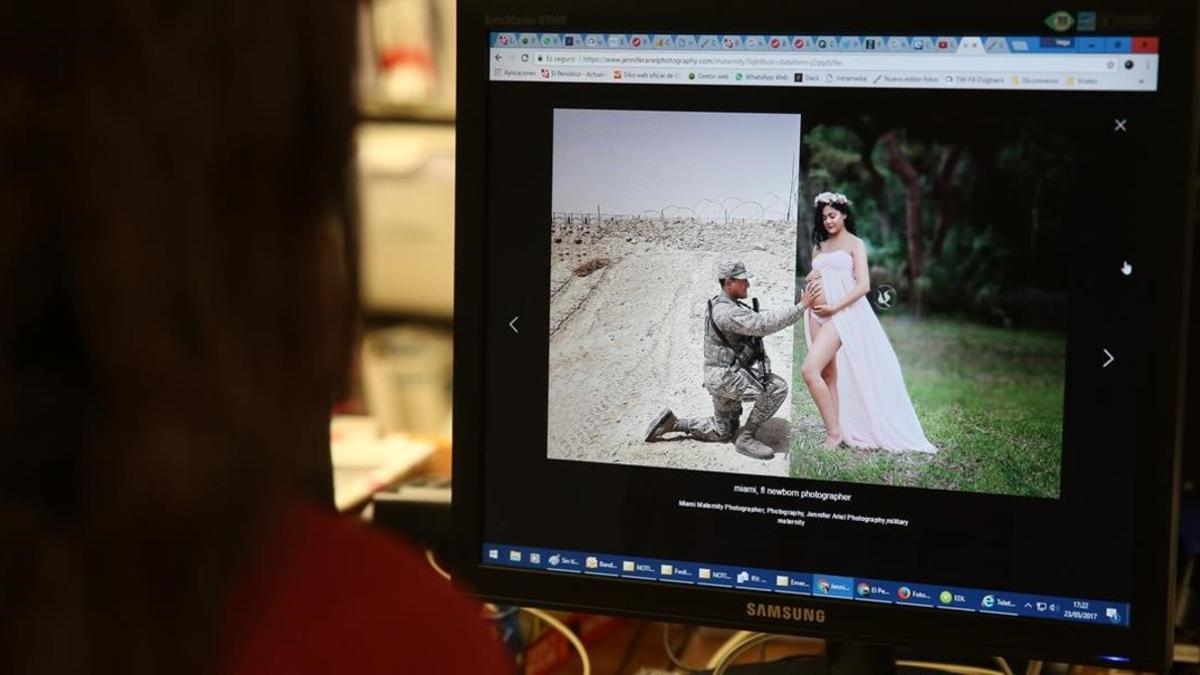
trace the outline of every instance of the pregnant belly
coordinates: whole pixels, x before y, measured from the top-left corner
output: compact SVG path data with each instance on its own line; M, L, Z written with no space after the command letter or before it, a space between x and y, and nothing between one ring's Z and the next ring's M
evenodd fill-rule
M837 273L825 272L822 277L819 291L814 301L815 306L839 302L847 293L853 285L853 280L846 275Z
M814 307L823 305L827 304L825 292L822 288L816 295L813 302Z

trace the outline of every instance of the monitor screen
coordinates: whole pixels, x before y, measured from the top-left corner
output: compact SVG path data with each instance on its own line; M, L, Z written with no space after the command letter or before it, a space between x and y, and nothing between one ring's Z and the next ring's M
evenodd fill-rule
M460 17L455 495L462 572L482 593L497 598L770 630L835 635L868 641L935 643L1104 663L1161 664L1167 653L1172 514L1189 232L1195 16L1181 4L1049 13L1023 5L901 15L896 8L744 12L733 18L664 7L649 14L622 3L581 12L548 6L501 14L480 5Z

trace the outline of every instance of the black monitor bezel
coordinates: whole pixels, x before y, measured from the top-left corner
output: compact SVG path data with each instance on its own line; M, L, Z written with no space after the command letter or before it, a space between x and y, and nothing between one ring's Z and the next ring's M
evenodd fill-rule
M884 644L927 647L1107 665L1098 655L1118 653L1130 657L1129 667L1158 669L1170 663L1179 457L1186 322L1179 318L1153 357L1154 380L1163 386L1138 394L1149 399L1157 418L1145 420L1152 443L1173 448L1137 474L1135 489L1147 498L1138 504L1135 610L1132 627L1122 634L1112 627L895 608L812 598L792 603L825 610L822 625L748 618L745 603L765 601L761 594L488 567L482 564L483 399L485 354L484 251L488 33L493 32L787 32L785 26L820 26L823 33L863 33L886 24L888 34L925 33L960 34L980 25L982 9L940 1L914 6L854 0L836 3L836 7L753 1L739 3L736 14L712 7L670 0L653 5L623 0L581 7L562 0L460 0L458 7L458 34L454 426L455 560L463 586L493 601ZM1161 2L1162 63L1159 96L1164 113L1187 141L1163 150L1163 161L1174 163L1189 180L1163 190L1185 227L1166 233L1168 249L1179 256L1168 272L1183 290L1178 302L1169 301L1160 309L1178 317L1187 317L1197 132L1196 43L1196 3ZM1030 28L1030 17L1049 14L1060 7L1020 0L986 8L994 34L1039 34ZM1098 10L1149 11L1145 2L1105 2ZM1088 564L1083 555L1072 564Z

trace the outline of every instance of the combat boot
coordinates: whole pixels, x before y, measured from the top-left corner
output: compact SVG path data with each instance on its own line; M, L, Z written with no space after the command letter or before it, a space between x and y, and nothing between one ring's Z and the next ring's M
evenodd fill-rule
M659 440L667 433L676 430L676 426L677 418L669 408L664 408L654 419L647 429L645 437L645 442L651 442Z
M774 450L769 446L756 439L754 435L757 430L757 426L747 424L738 433L734 445L736 450L742 454L756 459L767 460L774 458Z
M738 435L740 419L740 414L735 416L723 417L717 418L721 436L715 440L723 442L733 442Z

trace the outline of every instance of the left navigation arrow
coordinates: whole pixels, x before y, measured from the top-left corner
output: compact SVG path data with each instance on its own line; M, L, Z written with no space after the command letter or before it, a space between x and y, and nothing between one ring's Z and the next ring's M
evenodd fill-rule
M519 332L515 324L519 318L519 314L518 316L514 316L512 320L508 324L511 329L512 329L514 333L519 333Z

